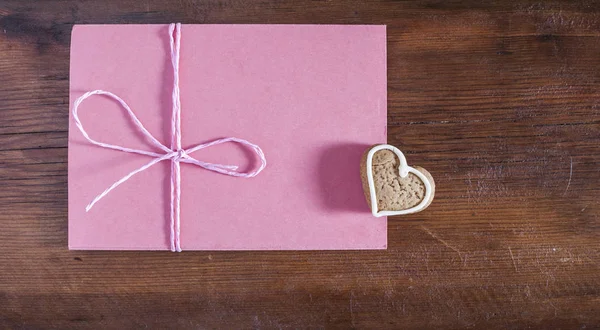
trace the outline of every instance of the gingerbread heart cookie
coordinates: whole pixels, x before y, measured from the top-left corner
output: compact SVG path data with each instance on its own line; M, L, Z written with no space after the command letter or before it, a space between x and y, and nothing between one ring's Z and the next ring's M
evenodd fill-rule
M409 167L403 154L397 147L389 145L375 145L364 153L361 162L361 175L365 196L374 216L379 217L414 213L424 210L433 201L435 185L433 178L428 171L420 167Z

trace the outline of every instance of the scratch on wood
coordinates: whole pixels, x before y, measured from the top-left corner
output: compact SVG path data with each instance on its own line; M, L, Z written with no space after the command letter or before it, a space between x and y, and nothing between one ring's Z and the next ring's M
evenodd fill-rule
M549 305L553 307L554 311L554 316L557 316L558 308L554 305L550 299L548 299L547 303L548 301Z
M454 251L458 254L461 261L463 261L463 259L461 251L456 248L437 236L427 228L423 226L420 227L425 231L431 236L435 239L440 242L447 247Z
M571 155L570 160L570 171L568 183L564 192L562 196L565 196L569 188L571 182L573 170L573 160Z
M512 252L510 245L508 248L512 261L514 267L516 272L518 272L517 266L515 261L514 256Z

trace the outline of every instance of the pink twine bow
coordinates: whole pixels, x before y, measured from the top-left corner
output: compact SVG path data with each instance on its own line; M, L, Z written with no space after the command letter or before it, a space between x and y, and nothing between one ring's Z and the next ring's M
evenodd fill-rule
M111 191L134 175L164 160L171 160L171 231L170 235L171 251L181 252L180 235L180 207L181 187L180 162L192 164L208 170L236 177L253 177L259 174L266 166L266 160L263 152L260 147L245 140L233 137L225 138L202 144L186 149L182 149L181 140L181 112L179 78L179 61L181 30L181 23L169 25L171 56L174 73L174 86L172 95L173 107L171 123L172 137L170 148L166 147L150 134L124 100L111 92L100 90L90 91L78 98L74 103L73 114L76 125L87 140L91 143L100 147L153 157L153 160L126 175L114 183L103 192L94 198L86 207L86 211L90 210L94 205ZM78 109L81 103L93 95L104 95L118 101L127 112L137 128L147 137L152 144L165 153L159 153L129 148L97 141L91 138L83 127L78 115ZM190 156L190 154L201 149L228 142L234 142L251 147L261 160L261 165L257 170L246 173L236 171L238 167L231 165L216 164L200 161Z

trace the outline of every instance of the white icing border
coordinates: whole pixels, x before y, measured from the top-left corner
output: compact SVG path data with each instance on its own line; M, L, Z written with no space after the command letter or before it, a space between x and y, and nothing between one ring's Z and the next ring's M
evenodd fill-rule
M432 194L432 185L428 178L421 172L409 166L408 165L406 159L401 151L397 148L391 145L386 144L382 144L371 148L367 156L367 175L369 188L370 192L371 208L373 216L377 217L409 214L421 211L425 208ZM422 201L417 205L408 209L396 211L378 211L377 198L374 184L372 164L372 158L376 152L385 149L390 150L396 154L400 160L399 173L401 178L406 178L410 172L414 174L421 179L425 186L425 195Z

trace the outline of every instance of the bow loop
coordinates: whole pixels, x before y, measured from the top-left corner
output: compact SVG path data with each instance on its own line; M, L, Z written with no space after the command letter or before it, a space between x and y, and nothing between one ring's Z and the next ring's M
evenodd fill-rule
M118 102L125 110L135 125L150 142L156 147L166 152L171 152L171 149L159 142L144 126L139 120L135 114L124 100L118 96L110 92L102 90L94 90L84 94L75 101L73 109L73 115L76 125L86 139L91 143L98 146L111 149L155 157L160 157L161 154L153 152L125 147L122 146L105 143L92 139L84 128L79 116L79 107L84 100L94 95L104 95Z

